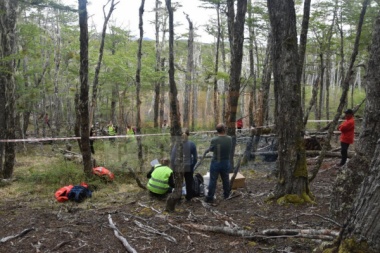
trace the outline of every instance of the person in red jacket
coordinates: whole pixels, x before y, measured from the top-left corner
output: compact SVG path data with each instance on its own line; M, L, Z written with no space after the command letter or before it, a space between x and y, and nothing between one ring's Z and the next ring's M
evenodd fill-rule
M241 133L241 129L243 128L243 118L239 118L236 122L236 125L239 133Z
M350 144L353 144L354 140L354 127L355 129L354 113L352 109L347 109L345 112L345 120L338 128L339 131L341 131L340 141L341 143L341 161L337 166L341 167L342 166L346 163L348 154L348 148Z

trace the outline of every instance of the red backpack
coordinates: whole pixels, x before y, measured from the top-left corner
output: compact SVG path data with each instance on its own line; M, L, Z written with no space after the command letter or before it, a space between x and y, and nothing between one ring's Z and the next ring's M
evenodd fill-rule
M74 186L72 185L67 185L69 186L65 186L59 189L55 192L55 198L56 198L58 202L64 202L68 200L69 199L68 196L69 193Z
M93 168L93 174L98 175L98 176L107 178L112 181L114 178L114 174L107 169L103 167L95 167L97 168Z

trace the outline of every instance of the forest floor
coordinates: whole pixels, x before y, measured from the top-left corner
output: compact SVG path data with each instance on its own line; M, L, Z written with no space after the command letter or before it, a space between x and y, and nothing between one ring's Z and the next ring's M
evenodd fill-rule
M340 159L330 158L325 160L319 173L309 187L315 196L315 204L281 205L266 200L276 183L276 178L270 174L276 163L259 162L250 167L242 167L241 172L245 177L245 187L235 190L231 199L221 200L221 182L218 182L216 203L212 205L204 203L201 196L188 203L184 201L177 205L174 213L165 212L166 201L151 198L148 193L135 186L129 188L108 184L107 187L114 187L114 191L101 196L96 190L92 197L81 203L70 202L60 203L56 202L54 197L47 199L34 194L25 194L21 196L0 196L0 252L128 252L120 239L116 237L116 232L137 252L171 252L176 253L201 252L311 252L322 243L321 236L308 234L305 239L298 234L278 236L262 234L265 229L290 229L307 231L327 229L338 232L339 227L329 217L329 204L334 178L339 168L333 167ZM110 228L111 220L118 230Z

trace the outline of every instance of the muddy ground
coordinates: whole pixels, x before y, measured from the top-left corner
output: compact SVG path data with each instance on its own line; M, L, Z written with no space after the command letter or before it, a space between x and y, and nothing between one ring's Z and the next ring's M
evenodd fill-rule
M338 225L329 220L329 203L333 181L338 169L334 165L340 160L336 158L326 159L317 177L311 184L311 190L316 198L316 204L292 205L279 205L274 202L266 202L268 194L273 190L276 181L271 172L276 164L261 162L249 167L241 168L245 178L245 187L234 191L234 197L227 200L221 200L221 182L218 182L216 205L205 204L202 197L188 203L184 201L177 205L174 213L165 212L165 201L152 198L143 190L119 191L120 185L113 185L115 193L107 193L106 200L97 196L97 191L93 191L93 197L81 203L70 202L60 203L56 202L53 196L47 199L32 194L16 197L10 195L0 198L0 252L127 252L127 248L117 236L115 231L137 252L258 252L312 252L323 240L316 238L303 238L296 235L276 236L263 235L263 230L274 229L329 229L338 231ZM117 230L110 228L111 219Z

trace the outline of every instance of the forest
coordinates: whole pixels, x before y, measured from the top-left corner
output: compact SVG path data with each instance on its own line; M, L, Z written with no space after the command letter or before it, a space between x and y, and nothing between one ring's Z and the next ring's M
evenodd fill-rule
M181 2L155 0L154 10L145 10L145 0L141 0L139 11L139 34L134 34L113 20L113 13L121 0L103 0L103 27L89 25L88 0L78 0L77 5L71 6L60 0L0 0L0 191L1 223L0 243L10 252L65 252L69 251L98 252L153 252L253 252L380 252L378 215L380 155L380 83L380 9L378 0L200 0L202 8L212 9L215 14L204 27L193 27L195 17L186 14L188 33L176 33L176 15L183 12ZM182 135L187 128L198 149L199 173L206 174L211 158L205 154L218 123L224 123L232 142L229 164L233 182L238 172L246 177L246 187L234 191L228 200L218 200L216 205L209 205L200 198L191 203L184 203L181 197L184 173L182 148L176 149L177 165L172 168L176 187L165 201L150 200L145 191L145 176L152 160L170 155L173 145L180 147ZM349 147L349 161L339 169L334 165L340 156L339 127L346 109L352 109L355 116L355 143ZM57 188L86 181L94 196L83 203L58 203L50 197ZM93 167L105 166L114 172L116 179L112 182L93 176ZM143 29L148 26L155 26L155 38L145 38ZM99 243L96 238L102 235L106 226L111 244ZM211 43L199 42L203 32L214 37ZM155 20L143 19L146 11L155 12ZM241 118L244 127L238 130L236 124ZM296 214L296 225L293 219L283 218ZM288 220L294 229L286 229ZM53 238L64 234L59 242Z

